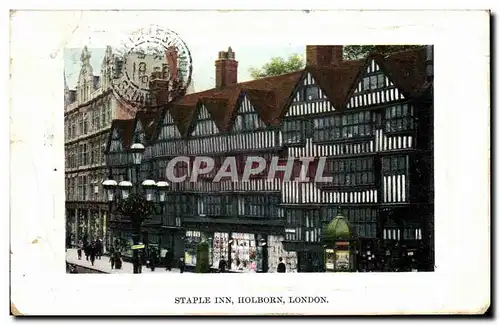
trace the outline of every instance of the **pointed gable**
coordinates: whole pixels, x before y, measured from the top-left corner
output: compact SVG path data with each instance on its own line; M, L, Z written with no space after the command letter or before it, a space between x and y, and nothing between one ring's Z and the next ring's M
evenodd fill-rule
M182 136L178 129L176 124L169 110L166 110L159 126L158 134L157 138L158 140L177 139L181 138Z
M218 129L215 123L207 109L205 105L200 104L198 109L198 113L196 118L193 122L194 126L192 134L194 136L206 136L218 133Z
M380 60L372 54L368 59L363 72L358 82L354 88L352 96L349 99L345 108L350 108L363 107L406 99L401 89L395 86L394 82L387 75L381 67Z
M244 95L242 100L240 102L236 115L234 123L232 127L232 132L236 132L251 131L259 129L265 128L265 124L263 123L254 107L249 99L248 95Z
M134 126L134 122L133 118L128 120L113 120L107 142L107 146L106 153L123 151L128 149L131 144L133 133Z
M285 117L294 116L299 116L318 113L335 111L335 109L322 88L310 71L306 71L296 88L293 94L293 99L290 107Z

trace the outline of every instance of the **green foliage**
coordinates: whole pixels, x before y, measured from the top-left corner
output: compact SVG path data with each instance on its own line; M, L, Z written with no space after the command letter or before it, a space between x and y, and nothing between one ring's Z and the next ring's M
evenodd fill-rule
M152 214L154 213L154 202L148 201L146 199L142 194L131 193L127 199L120 201L118 207L118 211L122 214L131 218L135 222L140 223Z
M195 270L196 273L210 273L209 256L209 246L207 242L201 242L197 247L196 267Z
M273 57L269 62L265 64L260 68L250 67L249 71L251 75L254 79L258 79L266 77L279 75L297 71L304 68L305 63L303 57L297 54L293 54L286 59L279 57Z
M344 47L344 59L349 60L353 60L360 59L366 56L368 53L373 51L384 54L388 54L400 51L412 49L417 48L422 46L420 45L348 45Z

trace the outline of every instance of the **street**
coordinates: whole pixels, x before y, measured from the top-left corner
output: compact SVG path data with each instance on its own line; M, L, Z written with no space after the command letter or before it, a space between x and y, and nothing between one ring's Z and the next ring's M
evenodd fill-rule
M82 259L78 261L77 249L67 249L66 254L66 262L87 268L96 270L101 272L113 274L133 274L133 267L132 263L127 262L123 261L121 269L111 269L111 265L109 261L109 256L102 256L101 259L95 259L93 267L89 259L88 262L82 252ZM164 267L159 268L155 268L155 271L153 272L148 268L146 266L142 266L142 273L164 274L172 272L176 273L180 273L180 270L177 268L172 268L172 271L167 272Z

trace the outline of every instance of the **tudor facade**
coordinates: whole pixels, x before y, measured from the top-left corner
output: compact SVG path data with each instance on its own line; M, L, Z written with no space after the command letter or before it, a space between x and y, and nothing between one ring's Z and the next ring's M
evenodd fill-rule
M398 88L392 80L388 67L382 68L385 62L375 55L370 55L362 66L353 89L345 102L330 103L315 76L314 69L305 75L286 116L282 119L284 144L288 147L288 157L326 157L326 171L323 175L332 177L332 183L296 182L285 183L283 190L283 204L286 221L285 238L285 248L298 252L299 271L322 271L324 257L322 233L326 225L339 213L344 215L353 229L357 239L357 267L382 270L383 266L393 269L399 267L396 260L400 261L410 251L430 257L433 238L433 201L430 186L432 171L430 156L432 149L429 141L432 137L432 98L428 92L418 93ZM431 261L417 266L421 269L431 269ZM432 59L432 48L427 48L428 65ZM425 62L421 56L421 66Z
M402 249L417 248L432 261L433 225L432 170L432 79L426 77L425 66L432 63L432 48L428 48L428 60L421 49L408 58L410 52L383 57L373 54L363 60L342 62L341 46L307 46L307 69L292 74L236 84L237 61L231 49L220 53L216 65L216 89L185 96L164 109L153 131L141 139L140 135L144 127L139 116L133 121L117 121L111 139L119 142L133 134L136 140L148 144L142 170L157 180L166 180L167 164L178 155L191 157L188 161L175 164L175 176L188 176L184 182L172 183L164 216L157 216L151 242L163 248L174 249L176 258L185 257L187 264L194 264L194 248L203 237L210 241L212 262L215 267L221 255L229 259L232 270L275 270L278 256L284 257L289 269L301 272L323 270L323 229L340 211L345 215L357 236L358 265L374 264L372 259L387 259L401 253ZM266 181L260 174L245 182L228 179L213 183L214 173L199 176L197 182L189 182L194 156L212 156L218 169L227 156L235 157L240 174L247 156L262 156L268 161L274 156L312 159L309 172L313 178L319 156L327 158L324 175L332 177L332 183ZM136 126L127 132L127 123ZM295 177L302 171L294 169Z

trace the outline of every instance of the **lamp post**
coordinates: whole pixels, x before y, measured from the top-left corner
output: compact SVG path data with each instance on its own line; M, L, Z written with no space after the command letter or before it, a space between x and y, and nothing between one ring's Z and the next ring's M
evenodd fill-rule
M129 218L132 224L132 239L134 245L139 245L141 229L144 220L148 218L151 214L158 214L163 215L166 198L166 193L169 187L169 182L161 181L155 182L153 179L139 180L139 170L145 148L141 143L134 143L127 153L128 157L132 162L135 169L132 178L136 178L132 182L126 178L122 181L118 183L113 178L112 167L109 168L109 178L102 183L103 187L107 191L107 195L109 207L109 213L119 213ZM142 268L139 259L138 249L133 249L133 254L134 274L141 273ZM155 201L161 203L158 210Z

